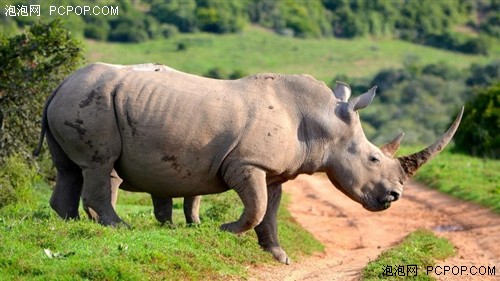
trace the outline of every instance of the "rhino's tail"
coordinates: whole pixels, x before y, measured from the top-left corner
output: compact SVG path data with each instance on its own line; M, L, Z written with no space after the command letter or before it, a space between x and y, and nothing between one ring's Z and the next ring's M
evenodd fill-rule
M39 139L37 146L33 152L33 156L37 157L40 153L41 149L43 145L43 141L46 133L46 130L50 128L48 128L47 114L47 110L49 105L64 82L62 82L51 94L47 99L43 109L41 124L41 131Z

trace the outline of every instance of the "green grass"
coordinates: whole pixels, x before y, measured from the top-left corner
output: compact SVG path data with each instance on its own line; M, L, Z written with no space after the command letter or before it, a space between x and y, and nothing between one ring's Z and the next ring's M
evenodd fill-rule
M417 230L406 237L399 245L384 252L375 260L370 262L363 271L363 280L434 280L434 278L426 274L426 267L435 265L436 260L441 260L454 255L455 251L454 247L447 239L436 237L431 231L425 230ZM416 271L411 271L408 274L408 269L415 268L416 265ZM399 273L398 269L402 270Z
M416 180L440 191L464 200L471 201L492 209L492 210L500 214L500 161L497 160L473 157L462 154L453 153L446 149L420 169L415 176ZM403 152L410 153L414 152L422 148L404 148Z
M133 64L149 62L158 62L183 71L195 74L203 74L212 68L218 67L229 72L240 70L247 74L266 72L291 73L291 74L306 73L328 83L337 75L342 74L352 77L370 77L377 73L381 68L400 67L408 57L419 57L422 64L445 62L460 69L468 67L472 63L485 63L500 55L500 48L496 48L490 57L462 54L409 43L404 41L391 39L361 38L350 40L332 38L326 39L302 39L277 36L273 33L257 27L250 27L238 34L215 35L202 33L196 34L181 34L173 38L134 44L124 44L87 41L87 58L90 63L97 61L122 64ZM188 48L183 51L176 51L179 43L185 44Z
M24 186L13 186L23 191L23 196L16 202L6 204L0 211L0 280L175 280L245 278L248 267L255 264L276 263L271 255L261 250L254 231L239 236L219 230L219 224L239 217L241 210L241 203L235 192L203 197L201 214L202 222L200 226L185 226L181 200L176 198L174 206L174 225L162 226L154 219L149 195L121 192L117 209L119 215L131 225L133 229L104 227L86 219L78 221L62 221L50 208L48 202L51 191L50 186L36 178L19 182ZM292 259L296 260L307 254L323 250L323 246L293 221L285 207L286 197L279 213L278 223L282 245ZM32 174L32 170L26 165L10 165L8 169L10 174Z

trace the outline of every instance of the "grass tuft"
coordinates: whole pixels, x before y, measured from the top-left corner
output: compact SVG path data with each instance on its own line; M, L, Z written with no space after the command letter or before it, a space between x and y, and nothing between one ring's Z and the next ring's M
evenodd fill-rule
M431 231L421 229L409 234L399 245L384 252L375 260L370 262L363 271L363 280L433 280L435 279L425 273L426 266L434 266L437 260L441 260L454 255L455 250L452 244L446 239L435 236ZM408 272L409 265L411 267L416 266L416 271L412 271ZM398 269L402 270L400 273Z

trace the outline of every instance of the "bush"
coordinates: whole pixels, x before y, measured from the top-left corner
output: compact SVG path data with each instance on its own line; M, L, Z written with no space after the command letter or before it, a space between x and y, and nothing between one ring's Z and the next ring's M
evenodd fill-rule
M30 199L34 183L37 176L37 171L31 167L18 155L14 155L7 158L0 172L0 208L20 202L28 202Z
M196 3L194 0L182 0L160 1L156 0L151 4L151 8L149 13L154 17L161 23L168 24L175 26L182 32L194 32L197 28L197 24L195 15Z
M428 34L424 36L423 43L427 45L439 48L466 53L473 54L488 55L490 44L488 40L484 37L470 38L462 34L457 33L453 32L446 32L439 34Z
M240 70L235 70L231 73L229 73L223 69L219 67L216 67L209 69L203 76L216 79L230 79L232 80L241 78L247 76L245 75L247 74Z
M144 41L150 38L144 21L140 18L129 16L121 16L111 22L112 31L110 33L108 38L110 41L121 42L129 42L136 43Z
M247 16L245 12L245 3L242 1L227 1L206 0L198 2L198 8L195 10L199 28L204 31L218 33L232 33L241 31L247 22Z
M0 165L6 157L15 153L26 157L30 156L31 152L38 142L43 105L46 98L67 75L83 62L81 44L70 36L69 32L62 28L62 24L58 19L48 23L38 23L32 26L26 33L8 38L0 37L0 60L3 64L0 68Z
M87 23L84 30L84 36L87 38L94 39L100 41L106 41L108 38L110 28L108 23L106 22L102 22L104 23Z
M496 60L488 64L483 66L484 65L473 64L470 69L471 74L466 80L466 84L469 86L475 86L484 87L489 86L495 83L500 80L500 60Z
M208 70L203 76L210 78L219 79L223 79L228 76L227 75L225 70L219 67L215 67Z
M163 37L167 38L171 38L177 35L179 31L177 27L175 25L167 24L161 24L160 27L161 33Z
M500 127L500 83L489 87L480 89L476 97L466 104L464 115L461 125L455 137L455 149L459 151L465 152L474 156L480 156L498 159L500 158L500 134L497 132Z

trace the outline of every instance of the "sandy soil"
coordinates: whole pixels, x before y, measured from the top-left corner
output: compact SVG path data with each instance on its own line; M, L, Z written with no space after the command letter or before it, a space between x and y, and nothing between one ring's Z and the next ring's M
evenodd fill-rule
M251 268L249 280L359 280L362 269L383 251L395 245L411 232L419 228L431 229L438 235L450 239L457 249L457 255L438 264L442 266L488 266L496 268L496 276L465 275L459 276L450 274L435 276L438 280L500 280L500 216L473 204L455 199L414 182L408 183L401 199L393 204L391 208L383 212L373 213L367 211L334 188L325 175L302 176L284 185L284 191L291 195L292 200L289 209L295 219L325 245L325 252L296 260L289 266L276 264ZM418 271L418 275L426 273Z

